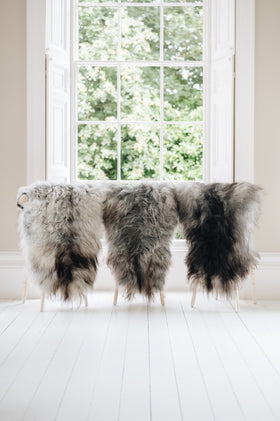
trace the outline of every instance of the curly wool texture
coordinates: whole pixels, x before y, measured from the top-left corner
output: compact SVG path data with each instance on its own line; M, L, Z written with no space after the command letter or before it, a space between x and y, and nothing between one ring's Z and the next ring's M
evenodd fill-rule
M58 294L65 300L71 300L86 294L93 286L96 277L99 251L101 247L100 238L102 234L102 195L94 184L75 185L40 183L19 189L18 200L18 206L22 208L19 218L19 225L22 247L26 256L28 278L38 284L47 295ZM28 199L22 207L19 203L21 195L26 195Z
M180 182L176 189L180 222L182 223L189 248L185 261L188 269L188 278L193 287L200 285L209 293L214 289L227 296L231 295L241 280L245 278L256 264L258 255L251 249L251 235L258 217L261 198L261 188L249 183L234 183L230 184L220 183L209 184L197 183L184 184Z
M107 263L114 275L118 285L124 288L128 299L132 298L137 291L151 299L155 292L163 289L167 272L171 262L171 253L169 248L173 233L178 221L177 205L175 197L175 189L164 184L143 183L135 186L124 186L112 187L104 203L104 211L103 216L109 250L108 254Z

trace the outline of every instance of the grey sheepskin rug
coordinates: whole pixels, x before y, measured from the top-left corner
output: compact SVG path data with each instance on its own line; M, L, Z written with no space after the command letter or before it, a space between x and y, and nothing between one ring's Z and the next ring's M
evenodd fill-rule
M149 299L153 298L154 293L163 289L167 272L171 262L170 244L178 219L177 206L174 189L166 184L144 183L135 185L112 186L104 203L104 211L103 216L108 246L108 252L107 263L114 275L118 286L123 287L128 299L132 298L136 292L140 292Z
M208 292L215 290L227 296L231 295L241 280L245 278L256 264L258 255L251 249L251 235L258 216L262 189L257 186L245 182L228 184L220 183L209 184L197 183L179 183L176 188L179 216L188 245L188 250L185 262L188 270L188 279L194 288L199 285Z
M40 286L47 295L58 294L65 300L72 300L87 294L88 290L92 289L96 277L99 251L101 247L100 239L102 235L102 207L103 197L94 184L80 184L74 185L43 183L38 183L30 186L21 188L18 193L18 205L21 209L19 220L19 225L22 247L25 254L27 266L27 276Z

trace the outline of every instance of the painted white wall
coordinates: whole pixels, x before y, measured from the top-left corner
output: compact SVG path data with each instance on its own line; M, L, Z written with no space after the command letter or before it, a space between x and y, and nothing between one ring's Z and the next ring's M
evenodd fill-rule
M280 37L280 27L279 23L280 11L280 0L256 0L255 41L255 182L261 185L265 190L262 215L255 238L255 247L260 251L280 252L280 126L279 122L280 114L280 49L279 45Z
M25 15L26 11L25 0L0 1L0 59L1 63L0 70L0 185L1 203L0 210L1 214L0 221L0 250L9 251L13 251L18 249L17 221L17 209L15 205L16 197L16 193L19 186L26 184L26 24Z
M253 47L255 39L255 0L236 0L235 5L236 24L235 45L235 117L235 125L234 130L235 144L234 181L243 181L254 182L254 98L254 89L255 67L254 56L255 52ZM239 91L242 95L237 94Z

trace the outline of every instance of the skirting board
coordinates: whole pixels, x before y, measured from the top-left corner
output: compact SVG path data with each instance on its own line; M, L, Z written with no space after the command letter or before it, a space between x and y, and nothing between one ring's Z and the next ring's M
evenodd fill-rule
M0 299L21 299L22 285L24 277L24 259L21 253L17 252L0 252ZM280 253L260 253L260 262L256 271L257 296L259 300L271 300L280 299ZM186 247L183 240L175 240L172 245L172 265L167 277L166 286L166 291L189 291L186 279L186 269L184 261L186 253ZM114 279L109 269L106 265L106 247L104 247L99 260L100 264L97 279L95 285L95 290L104 291L114 291ZM246 279L240 292L240 297L244 299L251 298L251 279ZM29 284L27 298L39 298L40 294L39 290L31 284Z

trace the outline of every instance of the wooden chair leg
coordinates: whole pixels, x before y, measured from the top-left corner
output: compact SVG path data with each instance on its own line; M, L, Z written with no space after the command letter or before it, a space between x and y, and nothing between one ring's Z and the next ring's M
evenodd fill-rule
M118 295L118 288L116 287L114 292L114 296L113 305L116 306L117 305Z
M165 296L163 292L161 290L160 294L160 298L161 304L163 307L165 304Z
M25 275L23 283L22 299L22 303L24 304L26 300L27 290L27 278Z
M44 310L44 308L45 296L44 291L41 296L41 301L40 312L43 312Z
M197 287L194 287L192 295L191 303L191 307L193 308L195 304L196 299Z
M240 312L240 308L239 295L239 290L237 286L236 289L236 309L235 307L236 313Z
M218 291L216 291L215 299L218 300Z
M85 304L85 307L88 307L88 299L87 295L83 295L83 299Z
M252 298L253 304L257 304L257 295L256 284L256 280L255 269L252 269L251 274L252 291Z

